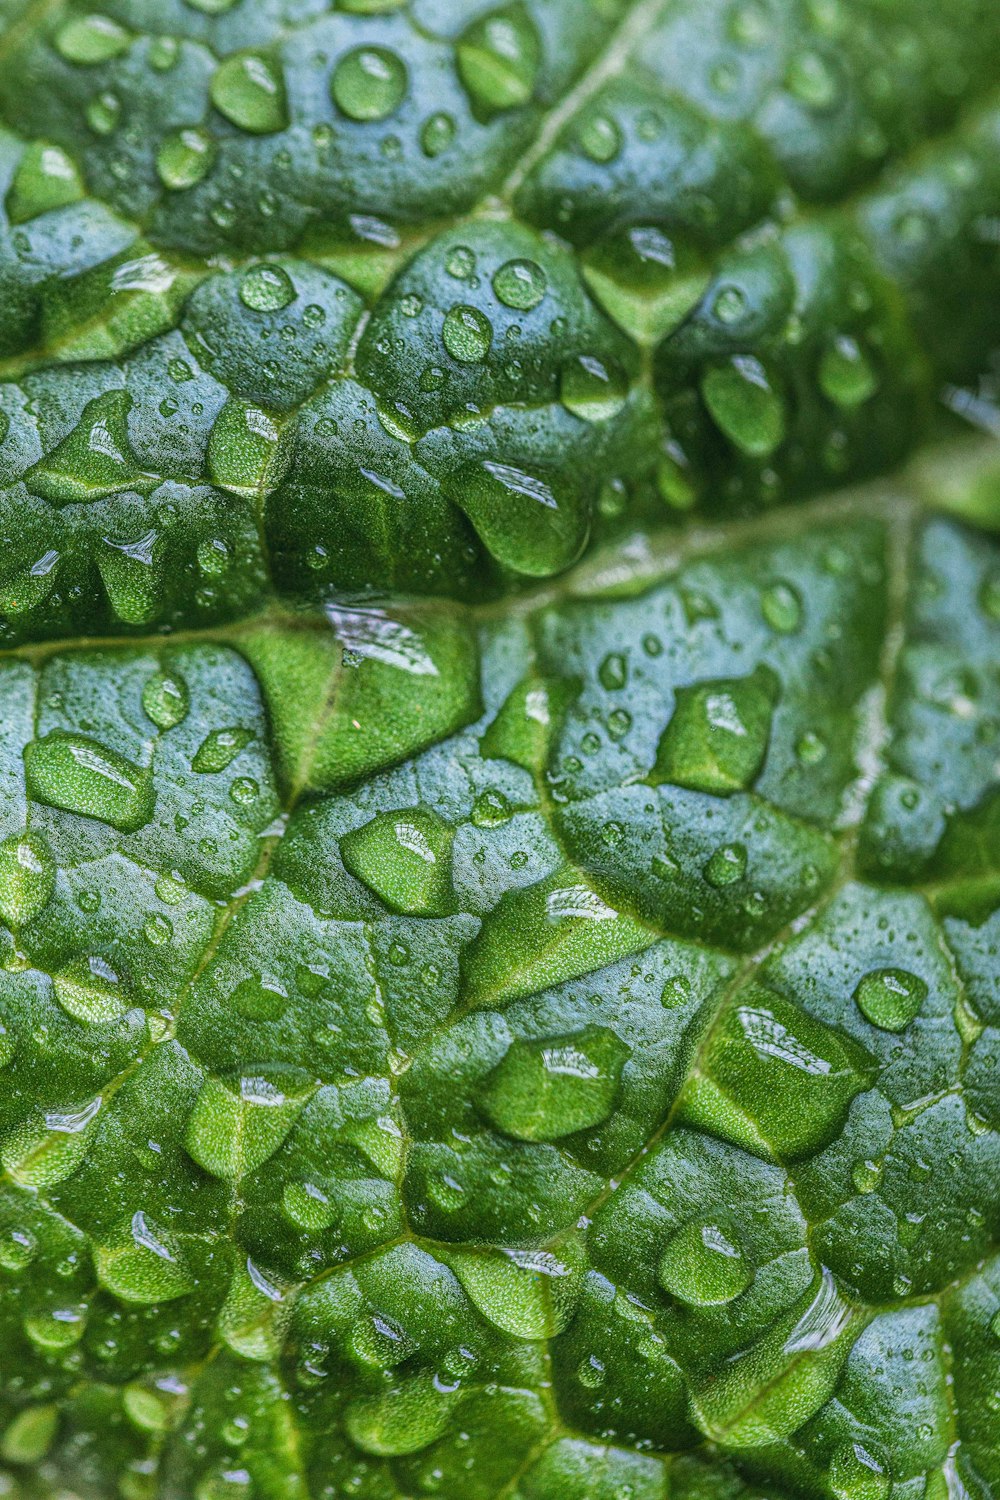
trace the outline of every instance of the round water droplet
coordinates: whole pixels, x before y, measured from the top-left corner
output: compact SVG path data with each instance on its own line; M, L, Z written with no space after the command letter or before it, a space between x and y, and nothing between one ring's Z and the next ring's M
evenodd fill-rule
M452 143L455 137L456 129L455 122L452 116L443 112L430 115L421 128L420 139L421 147L425 155L432 159L442 154Z
M504 263L493 276L492 285L498 300L506 306L521 311L530 311L542 301L546 294L547 280L544 271L536 262L528 259L513 259Z
M915 1019L928 992L928 985L918 976L899 968L883 968L871 971L863 976L854 993L854 998L864 1017L879 1029L895 1032L902 1031Z
M175 727L183 721L187 715L190 701L187 685L178 674L171 672L161 672L148 679L142 691L142 707L147 716L159 729L166 731Z
M347 53L337 64L331 79L331 93L334 103L348 118L360 122L372 122L384 119L396 111L404 99L408 84L407 68L399 56L385 48L361 46Z
M478 795L474 802L471 814L471 820L476 827L489 828L500 826L509 821L513 814L513 810L506 796L499 790L488 788Z
M284 1013L288 1000L287 989L278 981L257 975L246 979L236 986L229 998L229 1002L237 1012L247 1020L255 1021L259 1020L272 1021L280 1018Z
M703 874L707 882L714 887L721 889L739 882L745 877L747 865L747 852L745 846L738 842L720 847L715 851L705 866Z
M0 1233L0 1267L10 1272L17 1273L30 1265L37 1253L37 1241L31 1231L25 1228L14 1228Z
M660 1261L658 1271L660 1283L669 1294L691 1306L710 1306L728 1303L745 1291L753 1280L754 1270L734 1238L712 1223L690 1223L677 1232L669 1242Z
M284 129L288 122L285 83L281 71L271 59L261 54L250 52L229 56L218 67L212 77L209 90L212 103L233 125L252 134L268 134Z
M173 132L164 138L157 152L156 165L159 178L168 189L179 191L192 187L205 178L213 163L215 156L215 144L208 132L199 127L188 127Z
M619 412L627 400L628 384L625 372L612 360L605 361L591 355L581 355L565 363L561 370L560 395L562 403L571 413L589 422L607 421Z
M712 308L713 315L724 325L731 326L740 320L747 312L748 305L746 296L742 289L734 285L721 287L715 298Z
M485 360L491 347L493 332L490 322L479 310L466 304L457 304L450 309L445 318L442 330L442 339L449 354L460 363L479 363Z
M598 677L601 684L607 691L618 691L626 685L628 675L626 659L622 654L617 652L606 655L601 662L598 669Z
M820 362L819 375L820 386L825 396L836 405L849 409L862 405L874 395L878 388L878 380L870 361L855 339L841 335L825 351Z
M309 1182L291 1182L284 1187L282 1198L282 1205L285 1215L297 1228L310 1232L318 1232L333 1225L338 1217L336 1206L322 1189Z
M449 251L445 264L445 268L448 274L457 280L469 280L476 272L476 254L469 246L459 245L454 247Z
M583 153L593 161L600 164L610 163L619 153L622 145L622 136L620 128L612 118L602 113L596 113L587 118L578 132L578 142Z
M790 61L786 76L787 87L794 97L813 111L824 111L836 106L840 96L840 86L833 65L819 53L810 50L796 53Z
M769 626L778 633L787 634L794 633L800 626L803 612L801 599L797 591L791 584L779 580L763 590L761 597L761 611L764 619Z
M239 296L244 305L251 310L263 312L280 311L289 305L296 297L295 287L289 275L281 266L262 263L248 269L241 278L239 285Z

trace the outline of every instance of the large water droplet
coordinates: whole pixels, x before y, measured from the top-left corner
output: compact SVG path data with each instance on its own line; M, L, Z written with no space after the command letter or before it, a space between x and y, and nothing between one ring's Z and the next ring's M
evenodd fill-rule
M592 355L579 355L566 362L561 369L560 394L562 403L571 413L591 423L609 420L619 412L627 399L628 383L625 373L615 361L601 359Z
M216 151L215 142L209 133L201 127L186 127L172 132L163 139L157 152L156 161L157 173L166 188L176 191L188 189L203 180L208 173L215 159Z
M660 1283L669 1294L691 1306L708 1306L728 1303L745 1291L753 1280L754 1270L733 1238L714 1223L693 1222L678 1231L669 1242L660 1261L658 1271Z
M248 52L230 56L219 65L211 79L210 96L213 104L233 125L252 134L270 134L284 129L288 122L286 94L284 78L277 65L264 55Z
M456 304L446 314L442 329L442 338L446 348L453 358L462 363L480 363L486 359L492 343L493 329L485 315L476 308L466 304Z
M131 448L126 419L134 401L128 392L119 388L105 392L86 405L78 425L50 452L29 469L24 478L29 490L58 505L86 502L124 491L134 490L145 494L159 483L158 479L141 471Z
M489 1119L504 1133L528 1142L552 1140L601 1123L611 1112L618 1094L622 1070L631 1050L608 1028L590 1027L572 1035L515 1041L481 1086L478 1102Z
M211 731L201 743L192 760L191 767L193 771L203 774L215 774L225 770L254 737L253 731L239 727L229 727Z
M294 284L288 274L280 265L261 263L251 267L241 276L238 289L240 300L249 309L262 312L280 311L289 306L296 296Z
M123 54L131 45L131 35L126 29L108 16L93 13L71 18L56 33L55 48L66 61L85 66L103 63Z
M354 49L341 58L332 75L331 92L334 103L350 119L361 122L373 122L387 118L398 109L406 94L408 83L407 67L397 54L382 47L362 46Z
M739 355L724 365L710 369L702 379L702 393L708 409L720 431L742 452L751 457L760 459L770 457L784 441L786 433L786 413L785 402L774 386L763 364L753 356Z
M20 159L7 195L5 204L9 221L15 225L30 221L42 214L79 201L85 196L84 183L73 161L61 147L33 142L26 147Z
M168 1237L154 1227L142 1210L132 1216L128 1240L109 1248L102 1246L95 1247L94 1258L98 1281L108 1291L125 1304L151 1304L170 1300L185 1295L194 1289L194 1280L182 1264Z
M516 3L474 20L461 36L456 50L459 75L474 108L487 115L526 104L531 99L541 60L541 45L535 26L523 4Z
M856 340L847 336L839 336L824 350L819 367L819 382L824 395L837 406L849 409L862 405L874 395L878 388L878 380L871 362Z
M0 915L8 926L15 930L33 921L48 904L55 888L56 864L47 841L39 833L26 832L19 835L12 835L0 843Z
M85 736L57 730L27 744L24 750L27 786L31 797L48 805L107 823L123 831L131 832L145 825L152 817L155 798L152 769L135 765L117 752Z
M63 1010L84 1024L104 1024L117 1019L125 1012L127 1001L123 994L119 976L106 960L97 955L76 960L64 969L53 975L53 985L56 998Z
M677 690L675 711L659 743L655 767L650 779L655 785L664 782L698 791L726 795L749 788L763 765L769 741L772 720L779 693L779 681L770 668L761 666L750 677L704 682Z
M918 976L899 968L883 968L866 973L859 982L854 993L855 1000L864 1017L879 1029L894 1032L902 1031L915 1019L928 992L928 985Z
M501 265L492 278L493 289L499 301L508 307L521 311L531 311L546 297L547 279L543 270L537 263L529 259L517 258L508 261Z
M412 915L444 915L454 910L455 904L451 873L452 828L428 808L414 808L403 811L382 813L341 840L341 854L346 868L380 897L392 910Z
M170 730L182 722L189 712L190 698L186 682L176 672L159 672L148 679L142 690L142 707L148 718L162 731Z

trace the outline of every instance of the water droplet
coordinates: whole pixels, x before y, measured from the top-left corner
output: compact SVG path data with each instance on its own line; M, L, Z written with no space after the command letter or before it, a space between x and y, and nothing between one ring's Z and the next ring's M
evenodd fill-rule
M60 147L41 143L32 143L26 147L20 159L7 195L5 205L10 222L15 225L30 221L42 214L80 201L85 195L84 183L73 161Z
M457 60L459 75L474 107L487 116L500 111L522 106L531 100L541 60L541 45L535 26L523 4L514 3L472 21L458 41Z
M878 390L878 380L872 364L856 340L846 336L838 336L824 352L819 366L819 383L824 394L830 401L843 408L851 409L866 403Z
M102 91L88 103L85 114L88 125L97 135L108 136L114 132L120 120L122 107L120 99L111 91Z
M675 710L659 742L655 767L650 779L655 785L663 782L721 796L747 789L758 775L766 755L779 689L778 679L769 668L761 666L748 677L705 682L677 689Z
M122 992L119 976L106 960L97 955L76 960L64 969L53 975L53 986L56 999L65 1012L85 1024L104 1024L118 1019L125 1011L127 1002Z
M394 911L411 915L445 915L455 909L451 872L453 829L428 808L413 808L398 812L384 812L341 839L341 854L347 870L367 886Z
M87 502L125 491L148 492L160 481L140 470L130 444L127 421L133 403L131 395L123 389L114 388L86 404L77 426L27 472L24 478L30 490L59 506Z
M110 1247L98 1245L94 1250L94 1259L98 1282L119 1300L127 1304L147 1305L172 1300L194 1290L195 1282L183 1265L169 1238L153 1226L144 1212L138 1210L132 1217L128 1238Z
M215 730L210 732L201 743L191 763L191 770L201 774L216 774L226 769L236 757L255 737L250 729L236 727Z
M31 798L65 811L96 819L126 832L132 832L148 823L153 813L155 794L151 768L138 767L115 751L87 737L62 731L53 732L28 744L24 751L27 786Z
M288 122L285 82L282 74L274 62L264 55L247 52L228 56L217 68L212 77L209 90L212 103L230 122L239 128L253 134L270 134L284 129Z
M602 660L598 669L598 677L602 686L609 692L617 691L625 687L628 679L628 671L626 657L620 653L615 652L607 654Z
M229 1002L237 1012L247 1020L275 1021L284 1014L288 999L287 989L278 981L255 975L240 982L229 996Z
M241 277L239 285L239 297L246 307L255 311L270 312L284 310L295 298L296 294L294 285L288 273L279 265L261 263L250 268Z
M622 136L620 128L611 117L602 113L594 113L585 119L578 132L577 138L581 151L593 161L599 164L606 164L612 161L620 152L622 145Z
M341 58L332 75L331 92L334 103L350 119L361 122L371 122L385 119L397 110L405 97L408 85L407 69L399 56L383 47L363 46L354 49Z
M830 1487L837 1500L884 1500L890 1491L891 1481L887 1466L882 1458L875 1455L858 1441L835 1449L830 1461Z
M509 821L513 814L513 808L504 793L496 789L487 788L476 797L471 814L471 820L474 826L481 828L492 828L500 826Z
M628 393L628 382L624 371L612 360L605 361L591 355L580 355L564 363L561 371L560 398L566 409L582 419L591 422L605 421L615 416L624 406Z
M131 35L126 29L108 16L92 13L74 17L61 27L55 36L55 48L64 59L75 64L88 66L105 62L123 54L131 44Z
M866 973L856 987L854 998L864 1017L879 1029L895 1032L902 1031L915 1019L928 993L928 985L918 976L899 968L883 968Z
M15 1274L27 1268L35 1258L38 1249L37 1240L30 1230L23 1228L14 1228L0 1233L0 1268Z
M442 339L449 354L460 363L479 363L485 360L490 350L493 334L492 326L486 316L477 309L466 304L455 304L445 316L442 331Z
M702 393L710 414L721 432L742 452L753 458L768 458L782 445L786 435L786 412L784 400L775 388L763 364L753 356L739 355L732 358L727 364L709 369L702 381Z
M659 1263L658 1274L661 1285L671 1295L691 1306L708 1306L728 1303L744 1292L753 1280L754 1270L737 1243L716 1224L696 1222L686 1225L672 1237Z
M543 270L536 262L528 259L512 259L502 264L493 276L492 285L498 300L506 306L521 311L531 311L546 297L547 279Z
M185 127L172 132L163 139L157 152L156 161L157 172L165 187L171 190L178 191L190 188L204 179L214 162L216 151L214 140L202 127Z
M282 1197L282 1204L285 1215L296 1228L309 1232L318 1232L330 1227L337 1221L338 1213L336 1206L323 1190L308 1181L303 1183L293 1182L285 1186Z
M485 1080L479 1092L479 1104L492 1123L504 1133L525 1141L549 1141L601 1123L610 1115L619 1091L621 1074L631 1051L612 1030L600 1027L591 1027L571 1035L515 1041Z
M747 850L742 843L732 843L721 847L715 851L706 864L703 871L705 880L714 887L722 889L739 882L745 877L747 865Z
M59 1423L59 1408L54 1404L28 1406L20 1410L7 1422L0 1440L0 1455L7 1463L34 1468L44 1460L55 1438Z
M714 299L712 310L713 314L718 321L727 326L732 326L746 315L748 308L747 296L742 289L734 285L728 285L721 288Z
M55 888L56 864L48 844L42 835L26 831L20 835L12 835L0 843L0 914L8 927L16 930L31 923L49 903Z
M851 1175L853 1184L857 1192L865 1194L875 1191L881 1183L883 1172L883 1168L878 1162L866 1159L853 1165Z
M761 596L761 612L766 623L778 633L792 634L801 626L803 610L801 598L794 586L785 581L779 580L764 589Z
M142 705L147 717L160 729L167 732L185 720L189 710L190 699L186 682L178 674L171 672L160 672L149 678L143 688Z
M432 115L424 122L420 135L421 148L426 156L433 159L447 150L454 140L456 129L453 117L446 113L440 112Z
M838 101L840 96L840 88L837 76L831 63L817 52L809 50L797 53L790 60L786 75L786 83L789 90L798 100L814 111L830 110Z

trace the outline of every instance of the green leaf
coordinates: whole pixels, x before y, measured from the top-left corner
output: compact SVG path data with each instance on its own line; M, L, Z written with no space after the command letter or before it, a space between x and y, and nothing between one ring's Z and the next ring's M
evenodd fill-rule
M1000 345L1000 9L975 0L164 0L0 1L0 1491L32 1500L413 1500L1000 1500L1000 565L995 354Z

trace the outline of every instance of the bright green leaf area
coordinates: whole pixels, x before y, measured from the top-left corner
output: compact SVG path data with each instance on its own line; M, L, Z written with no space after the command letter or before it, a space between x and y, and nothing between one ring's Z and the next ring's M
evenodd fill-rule
M1000 333L1000 9L982 0L103 0L0 0L0 1497L50 1500L1000 1500L1000 462L972 439L899 465L946 422L938 400L990 427Z

